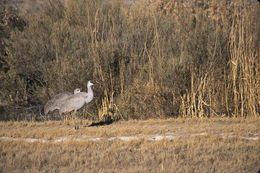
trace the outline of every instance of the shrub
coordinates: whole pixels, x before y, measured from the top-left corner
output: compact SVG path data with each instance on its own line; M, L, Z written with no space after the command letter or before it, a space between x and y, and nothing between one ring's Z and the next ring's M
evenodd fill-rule
M89 119L113 119L128 118L144 119L155 117L176 117L180 116L189 117L232 116L258 116L259 112L259 52L257 44L257 29L256 18L258 6L251 2L246 4L239 2L225 4L219 3L217 7L214 1L205 2L195 1L172 1L168 0L151 2L146 0L133 2L125 1L118 1L70 0L65 4L59 1L49 1L40 13L24 16L27 24L23 30L12 30L5 42L10 68L4 76L5 82L1 85L5 88L1 91L5 98L9 100L9 105L21 106L22 110L37 107L37 112L43 104L54 95L65 90L72 91L78 87L85 91L88 79L94 80L95 101L82 110L82 114L90 113Z

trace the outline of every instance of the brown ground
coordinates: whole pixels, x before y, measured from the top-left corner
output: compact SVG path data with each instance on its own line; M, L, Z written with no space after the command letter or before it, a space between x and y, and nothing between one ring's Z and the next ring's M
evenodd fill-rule
M122 121L114 123L110 125L91 127L86 126L91 123L87 121L82 121L79 130L73 130L73 121L65 123L55 121L43 122L0 122L0 172L257 172L260 168L260 144L259 139L260 131L259 127L260 119L244 119L236 118L234 119L220 118L218 119L174 119L162 120L156 119L144 121ZM156 136L172 136L177 137L173 139L154 140ZM42 139L44 142L39 141L31 142L25 139ZM126 140L122 140L114 137L131 137ZM56 142L60 138L67 139L62 142ZM91 139L102 139L97 141Z

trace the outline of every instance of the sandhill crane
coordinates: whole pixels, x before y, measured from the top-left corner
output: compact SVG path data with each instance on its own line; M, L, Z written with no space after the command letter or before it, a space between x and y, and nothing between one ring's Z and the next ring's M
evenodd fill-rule
M57 109L60 109L60 105L68 98L72 95L74 95L70 92L66 91L64 92L59 94L54 96L54 97L45 104L44 109L44 114L46 115L49 113L47 112L53 111ZM77 87L74 91L74 94L80 93L80 89L78 88Z
M94 84L90 81L88 81L87 88L88 88L88 92L81 92L73 95L68 98L60 105L59 113L61 116L63 112L64 113L69 112L74 110L75 128L75 129L79 129L79 124L77 123L77 119L76 112L86 104L92 101L94 95L93 91L91 87Z

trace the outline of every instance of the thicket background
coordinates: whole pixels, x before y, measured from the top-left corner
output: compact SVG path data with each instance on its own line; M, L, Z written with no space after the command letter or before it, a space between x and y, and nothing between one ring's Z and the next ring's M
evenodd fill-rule
M103 120L108 118L117 119L138 119L176 117L210 117L214 116L245 117L259 116L260 109L259 40L259 5L257 1L193 0L140 0L136 1L126 0L67 0L33 1L27 0L21 1L23 9L10 7L10 2L1 0L0 7L0 32L1 46L0 65L0 120L39 120L45 117L41 113L44 104L55 95L66 90L71 91L78 87L82 90L87 90L87 81L91 79L94 83L95 98L89 105L80 111L80 117L98 120ZM37 8L30 8L30 4L37 3Z

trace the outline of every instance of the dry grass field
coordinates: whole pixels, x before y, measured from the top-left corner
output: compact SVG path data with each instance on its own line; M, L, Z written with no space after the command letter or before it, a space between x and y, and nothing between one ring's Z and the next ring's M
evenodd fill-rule
M0 122L0 172L258 172L260 168L260 144L259 140L260 128L259 130L260 119L224 118L220 118L188 119L180 118L178 119L155 119L143 121L139 120L121 121L115 122L109 125L97 126L90 126L90 121L82 120L79 130L73 130L73 121L61 122L57 121L35 122Z
M260 94L260 44L259 5L258 1L226 0L114 0L0 0L0 173L21 172L159 172L236 172L254 173L260 171ZM76 87L86 92L88 80L93 80L94 100L89 104L77 112L81 120L79 130L74 130L73 121L69 120L65 122L57 121L62 118L54 115L42 116L44 104L57 94L66 91L73 91ZM91 121L101 121L114 120L111 124L97 126Z

